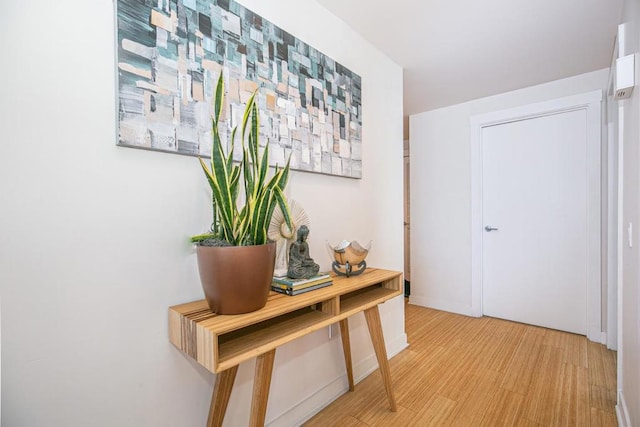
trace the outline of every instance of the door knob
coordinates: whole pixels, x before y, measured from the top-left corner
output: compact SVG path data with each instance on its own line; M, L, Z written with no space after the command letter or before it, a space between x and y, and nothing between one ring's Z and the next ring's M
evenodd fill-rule
M488 225L484 227L484 230L488 232L495 231L499 230L498 229L497 227L492 227Z

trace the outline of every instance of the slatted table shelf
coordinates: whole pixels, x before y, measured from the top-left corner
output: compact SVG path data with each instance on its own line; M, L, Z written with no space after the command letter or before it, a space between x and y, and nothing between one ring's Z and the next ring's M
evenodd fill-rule
M356 313L364 312L382 375L384 384L392 411L396 410L384 340L377 305L402 294L402 276L400 272L372 268L368 268L363 274L349 278L334 276L331 286L294 296L271 292L265 307L255 312L238 315L216 315L209 310L205 299L169 307L169 336L172 344L210 371L217 374L207 426L221 426L238 365L246 360L257 357L250 426L263 426L264 422L275 349L284 344L334 323L340 323L344 354L350 390L354 389L350 344L347 318Z

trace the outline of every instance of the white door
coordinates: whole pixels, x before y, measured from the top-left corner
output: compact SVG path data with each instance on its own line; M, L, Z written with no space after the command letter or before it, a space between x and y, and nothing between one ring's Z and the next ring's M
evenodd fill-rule
M575 110L501 124L482 128L482 219L484 228L482 240L482 308L485 315L582 334L587 334L587 263L588 257L587 196L587 110Z

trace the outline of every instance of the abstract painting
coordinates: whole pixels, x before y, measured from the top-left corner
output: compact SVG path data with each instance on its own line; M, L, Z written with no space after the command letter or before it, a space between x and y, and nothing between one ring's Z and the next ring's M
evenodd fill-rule
M254 91L259 88L257 98L262 146L269 144L271 165L282 165L291 154L291 169L356 178L362 178L362 142L361 77L295 37L232 0L116 0L118 133L118 145L182 154L208 157L211 153L211 132L212 98L218 76L223 72L226 88L221 136L228 141L232 128L241 123L245 103ZM234 158L240 161L238 141Z

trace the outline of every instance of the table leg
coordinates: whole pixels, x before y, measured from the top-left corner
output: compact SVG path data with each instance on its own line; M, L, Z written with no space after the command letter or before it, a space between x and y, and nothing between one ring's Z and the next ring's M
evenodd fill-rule
M365 316L372 341L378 362L380 371L392 412L396 412L397 408L395 398L393 392L389 365L387 356L379 313L378 306L374 306L364 311Z
M270 385L272 374L273 365L275 357L275 349L270 351L257 357L254 380L253 394L251 408L250 427L263 427L265 423L266 412Z
M223 421L233 386L238 368L237 365L217 374L213 391L207 423L207 427L221 427Z
M350 337L349 332L348 319L344 319L339 322L340 327L343 350L348 379L349 387L349 391L354 391L355 387L354 386L353 372L351 351L350 346Z

